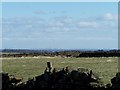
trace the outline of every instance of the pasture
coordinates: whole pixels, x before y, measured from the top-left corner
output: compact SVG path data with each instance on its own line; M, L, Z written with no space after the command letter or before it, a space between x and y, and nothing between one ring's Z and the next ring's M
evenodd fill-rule
M53 67L58 68L62 68L68 66L73 69L75 69L79 67L88 68L86 69L91 69L95 72L99 74L99 75L103 80L103 81L105 84L110 83L110 79L115 76L117 71L118 71L118 58L116 57L107 57L95 58L97 57L93 58L69 58L53 57L24 57L26 58L22 57L24 58L3 58L2 61L2 68L3 72L7 72L11 74L19 77L23 77L24 82L25 81L29 79L27 78L32 78L41 74L45 72L44 71L46 67L46 62L48 61L52 62Z

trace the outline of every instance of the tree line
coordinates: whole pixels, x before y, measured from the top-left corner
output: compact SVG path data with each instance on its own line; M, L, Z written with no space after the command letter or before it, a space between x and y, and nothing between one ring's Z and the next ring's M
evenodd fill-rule
M91 50L87 51L75 50L57 50L59 51L55 50L57 51L51 50L30 50L24 49L26 50L16 49L5 49L1 51L3 52L2 53L1 56L4 57L30 57L45 56L56 57L54 56L59 57L67 58L66 57L68 58L71 57L69 58L76 57L76 58L83 57L119 57L120 55L120 50L101 50L89 51Z

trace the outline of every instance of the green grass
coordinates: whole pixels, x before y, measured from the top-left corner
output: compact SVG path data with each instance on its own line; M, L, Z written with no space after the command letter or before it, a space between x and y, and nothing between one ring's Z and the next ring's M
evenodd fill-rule
M42 57L38 57L40 58L4 58L2 61L2 66L3 72L7 72L14 75L21 77L24 77L22 78L26 81L29 77L30 78L34 77L43 73L46 67L46 62L48 61L52 62L53 66L53 67L58 68L62 68L68 66L72 68L82 67L86 68L91 69L96 72L103 78L103 81L106 85L106 83L110 83L110 79L115 76L118 69L118 65L117 61L118 59L117 57L101 58L62 58L58 57L52 58Z

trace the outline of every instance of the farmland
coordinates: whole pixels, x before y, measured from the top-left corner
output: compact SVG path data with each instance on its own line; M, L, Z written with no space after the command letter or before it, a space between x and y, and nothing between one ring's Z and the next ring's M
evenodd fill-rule
M46 62L48 61L52 62L53 66L53 67L58 68L62 68L68 66L72 69L77 69L75 68L81 67L89 69L91 69L95 72L99 74L99 75L103 80L104 83L107 84L105 83L110 83L110 79L115 76L115 75L117 72L118 68L118 64L117 62L118 58L116 57L92 57L86 58L88 57L73 58L75 57L71 58L54 57L47 57L43 56L45 57L39 56L41 57L29 57L17 58L19 57L13 58L3 58L2 61L2 66L3 72L7 72L13 75L15 75L19 77L23 77L24 82L25 81L29 78L31 78L39 75L43 73L44 73L44 71L46 67Z

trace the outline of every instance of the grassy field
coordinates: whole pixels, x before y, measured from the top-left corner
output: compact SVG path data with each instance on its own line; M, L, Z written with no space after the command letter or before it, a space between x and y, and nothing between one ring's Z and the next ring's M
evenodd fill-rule
M52 58L46 57L40 57L34 58L29 57L25 58L6 58L2 59L2 66L3 72L7 72L11 74L15 75L19 77L23 77L24 80L28 80L26 79L34 77L43 73L46 67L46 62L48 61L52 62L53 66L53 67L58 68L62 68L68 66L72 68L83 67L89 69L91 69L97 73L102 77L105 84L108 83L110 83L110 79L114 76L115 76L116 73L118 69L118 65L117 61L118 59L117 57L101 58L64 58L56 57Z

